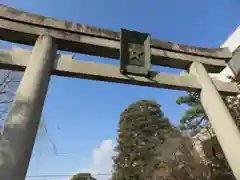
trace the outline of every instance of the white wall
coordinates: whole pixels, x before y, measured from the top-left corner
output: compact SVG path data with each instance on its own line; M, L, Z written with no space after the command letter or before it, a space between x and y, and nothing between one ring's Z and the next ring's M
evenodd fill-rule
M228 47L231 52L233 52L240 44L240 25L227 39L221 46L222 47ZM228 76L232 76L233 74L233 73L229 67L227 67L219 74L211 74L209 75L213 78L215 78L222 81L228 82L230 80L226 77Z

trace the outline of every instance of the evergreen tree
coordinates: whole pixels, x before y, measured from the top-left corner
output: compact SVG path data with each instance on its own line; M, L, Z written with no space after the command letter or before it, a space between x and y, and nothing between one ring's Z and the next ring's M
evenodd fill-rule
M157 163L154 157L156 156L156 149L159 143L164 142L165 138L165 134L172 130L172 127L170 123L161 110L161 106L154 101L142 100L131 105L121 113L118 132L118 139L117 137L118 146L115 148L118 154L114 159L114 166L115 172L112 179L146 179L151 178L156 167Z
M200 102L200 91L196 91L198 92L191 92L189 93L185 96L180 96L176 102L177 104L182 105L187 105L188 107L188 108L184 113L184 114L180 120L180 130L190 132L192 135L197 133L203 128L207 128L209 125L209 123L204 111Z
M90 173L79 173L75 175L70 179L73 180L96 180L96 179L92 177Z
M189 107L188 108L184 113L180 121L180 129L183 131L187 131L193 134L194 134L198 133L201 129L206 128L211 128L207 117L201 104L200 99L200 91L195 91L197 92L191 92L189 93L185 96L180 96L176 102L177 104L182 105L186 105ZM236 124L240 127L240 97L238 96L225 97L223 96L222 98L225 103L228 107L231 114L235 120ZM233 82L236 83L239 88L240 88L240 82L239 82L234 78L229 76L228 78Z

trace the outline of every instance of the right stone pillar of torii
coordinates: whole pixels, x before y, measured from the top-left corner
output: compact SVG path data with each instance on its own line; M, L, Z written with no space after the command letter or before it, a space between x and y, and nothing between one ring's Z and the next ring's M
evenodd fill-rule
M215 126L215 130L217 130L216 134L222 147L225 152L226 157L232 169L236 179L240 180L240 159L239 152L240 154L239 133L238 128L231 122L230 114L226 112L221 112L227 110L221 106L221 102L215 105L208 104L205 102L208 102L206 92L202 99L202 103L205 103L205 108L211 109L211 111L205 114L213 115L212 120L215 123L211 124ZM209 74L212 78L220 80L226 82L230 82L229 76L234 76L240 82L240 25L228 38L222 45L221 47L227 47L233 54L232 59L228 62L228 66L224 70L218 74ZM214 110L221 111L217 114L212 113ZM210 96L216 96L212 90ZM219 100L217 97L215 100ZM211 108L214 106L213 110ZM225 115L224 117L220 115ZM229 132L229 134L226 133Z

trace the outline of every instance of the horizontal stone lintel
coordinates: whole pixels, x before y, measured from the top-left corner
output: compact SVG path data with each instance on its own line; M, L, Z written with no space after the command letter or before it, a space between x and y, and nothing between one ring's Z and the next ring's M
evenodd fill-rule
M138 76L130 75L124 75L120 73L120 67L108 64L103 64L73 59L72 55L62 55L58 54L55 61L52 72L52 75L71 77L93 80L112 82L127 84L160 88L164 88L176 90L195 91L201 88L201 86L193 76L187 75L176 75L158 72L151 72L149 77ZM28 61L31 51L26 50L19 48L14 48L11 50L0 51L0 69L7 69L11 70L24 71ZM239 93L237 86L233 83L228 83L217 80L213 80L218 90L225 95L234 95Z
M2 5L0 5L0 39L17 43L32 45L34 44L38 36L42 34L46 34L50 35L58 40L58 44L59 50L63 50L68 51L86 54L110 58L119 60L120 52L119 54L120 44L120 33L104 29L92 27L82 24L78 24L66 21L62 21L55 19L25 12ZM226 67L226 62L231 59L232 55L228 48L204 48L189 46L155 39L151 39L151 50L152 56L151 63L155 65L165 66L182 69L187 69L191 63L195 61L203 63L208 72L214 73L218 73Z

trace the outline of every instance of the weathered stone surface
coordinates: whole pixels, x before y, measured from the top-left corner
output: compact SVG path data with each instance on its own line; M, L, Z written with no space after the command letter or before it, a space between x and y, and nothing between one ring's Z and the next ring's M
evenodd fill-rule
M63 76L103 81L120 83L161 88L175 89L189 91L195 91L200 89L201 85L197 82L195 77L189 75L189 74L180 76L166 73L156 72L153 71L149 73L149 77L142 77L131 75L124 75L120 73L118 66L114 66L109 64L102 64L93 62L83 61L72 59L72 55L57 55L53 69L52 74L53 75ZM24 71L28 61L31 51L29 51L17 48L12 49L14 50L6 51L0 51L0 69L7 69L11 70ZM235 95L239 93L239 90L234 83L224 83L214 79L214 83L218 90L225 95Z
M115 40L120 40L120 32L115 32L111 30L100 28L92 27L85 24L74 23L72 22L60 20L31 13L26 12L9 7L4 5L0 5L0 18L6 18L17 21L24 22L31 24L38 25L43 25L50 28L54 28L74 32L83 33L91 35L110 39ZM223 58L223 59L232 57L230 53L227 48L204 48L198 47L188 46L167 41L153 39L150 46L167 50L176 51L203 56L217 58Z
M33 45L40 34L47 34L57 39L58 39L58 46L59 50L69 51L115 59L119 60L120 54L119 52L120 48L120 39L119 32L115 32L99 28L91 27L86 25L57 20L52 18L40 16L0 5L0 39L22 44ZM183 69L187 69L191 63L196 61L204 64L208 72L217 73L226 67L226 62L231 59L232 55L228 48L220 48L214 49L195 47L178 44L160 40L151 40L150 44L152 57L151 58L151 63L157 65Z

